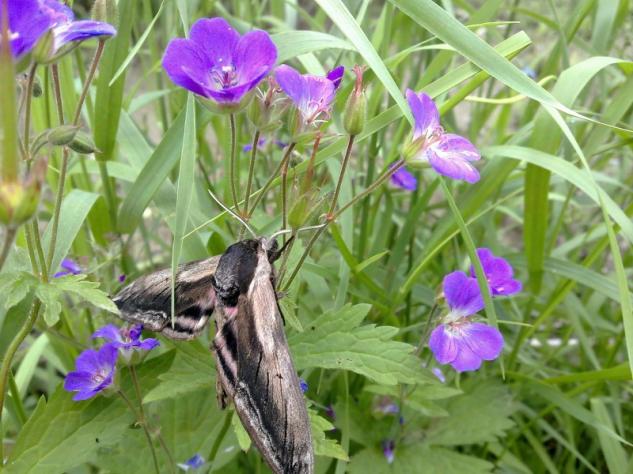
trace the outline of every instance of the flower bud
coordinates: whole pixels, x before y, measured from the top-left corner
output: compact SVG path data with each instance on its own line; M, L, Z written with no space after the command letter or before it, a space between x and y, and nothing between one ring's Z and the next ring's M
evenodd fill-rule
M116 3L116 0L95 0L91 13L92 18L97 21L108 23L112 25L116 25L119 23L118 18L118 11Z
M346 104L343 121L346 132L351 135L358 135L363 131L366 120L366 96L363 87L362 77L363 73L363 68L357 65L352 69L356 75L356 80L354 88L349 97Z
M61 146L69 144L75 137L77 135L79 128L78 126L70 125L63 125L58 127L57 127L50 130L47 137L50 144L56 146Z
M31 218L36 211L39 200L40 192L46 169L46 162L42 159L33 168L29 176L24 182L14 181L8 181L0 182L0 222L7 225L19 225Z
M416 168L425 167L427 164L425 159L423 159L423 150L425 142L424 137L419 137L415 139L411 136L404 145L402 155L406 162L408 166Z
M80 154L90 154L100 152L96 145L92 137L86 133L82 131L78 131L75 136L72 140L68 145L72 150Z

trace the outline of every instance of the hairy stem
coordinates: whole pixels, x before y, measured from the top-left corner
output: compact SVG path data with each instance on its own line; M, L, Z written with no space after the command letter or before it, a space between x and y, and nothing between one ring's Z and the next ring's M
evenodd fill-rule
M249 170L247 182L246 192L244 202L244 214L245 218L248 214L248 211L250 195L256 160L259 139L260 137L260 132L258 129L255 133L252 145L251 156L249 166Z
M236 174L237 162L237 158L236 154L237 150L237 130L235 116L234 114L230 114L229 116L231 135L231 144L230 167L230 183L233 202L236 212L240 215L240 210L238 204Z
M85 100L87 96L90 85L93 79L96 72L97 67L100 61L104 48L105 44L105 40L99 40L98 46L92 61L88 75L84 83L84 86L81 95L77 104L73 120L73 125L78 125L81 115L81 111Z
M35 75L36 75L37 64L33 64L30 69L28 74L27 85L25 93L25 109L24 124L23 139L25 155L24 157L27 161L31 158L30 153L30 131L31 111L31 107Z

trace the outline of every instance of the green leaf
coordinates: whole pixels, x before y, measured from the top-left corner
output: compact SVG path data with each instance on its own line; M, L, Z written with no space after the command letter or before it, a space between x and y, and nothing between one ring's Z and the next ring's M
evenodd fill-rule
M26 272L7 272L0 275L0 294L7 295L3 304L4 309L8 310L20 303L27 295L31 289L39 283L36 277Z
M472 474L482 474L492 472L493 465L487 461L446 449L437 447L430 447L415 445L402 445L397 444L394 453L394 460L392 464L388 464L384 454L378 449L366 449L352 456L348 473L353 474L364 474L368 473L377 474L461 474L465 473Z
M232 426L239 445L240 449L245 452L249 450L252 443L250 437L248 433L242 424L240 418L237 414L233 414L231 421Z
M274 34L270 36L277 47L278 58L276 62L281 63L297 56L325 49L356 50L349 42L326 33L315 31L306 31L294 30Z
M40 300L43 306L43 316L44 320L49 327L55 325L59 320L59 316L62 310L62 306L60 302L63 292L51 284L45 283L41 283L37 288L35 293L36 297Z
M119 314L118 308L105 292L98 289L100 283L86 280L86 275L69 275L63 277L51 280L50 285L64 292L68 292L89 303L94 306L114 314Z
M327 312L313 321L303 333L297 333L289 336L289 343L297 369L316 367L350 370L370 378L379 383L389 385L399 383L419 383L429 379L420 371L421 364L413 354L414 349L412 345L392 340L399 333L397 328L372 324L360 325L370 309L369 305L360 304L355 306L347 305L340 309Z
M72 396L59 386L47 403L42 397L17 438L15 446L11 452L6 469L7 474L48 474L54 472L65 472L88 461L94 461L98 450L105 446L110 446L120 443L125 431L133 419L122 402L111 398L98 397L89 401L81 402L72 401Z
M625 474L629 472L628 465L628 456L621 444L611 437L607 436L603 431L598 431L598 437L610 474ZM614 426L608 410L603 400L594 397L591 401L591 410L598 421L614 431Z
M432 445L444 445L448 446L492 442L503 436L507 430L513 427L514 423L510 417L516 407L507 388L498 383L478 380L466 386L466 393L449 401L445 408L449 412L449 416L438 420L427 433L427 442Z
M155 375L160 383L154 388L145 394L143 399L144 403L148 403L166 399L177 399L186 394L201 389L205 389L215 393L215 366L211 352L199 340L189 342L175 343L168 343L175 347L174 354L175 358L168 371Z
M309 409L308 412L310 418L312 435L314 447L315 455L329 457L345 461L349 461L348 455L337 441L326 437L326 432L334 430L335 428L328 420L318 415L316 411Z
M68 254L72 245L89 213L99 196L98 194L88 192L78 189L73 189L64 197L60 212L60 218L55 248L51 265L50 273L55 273L61 262ZM51 236L51 229L49 225L45 231L42 240L43 248L48 249Z

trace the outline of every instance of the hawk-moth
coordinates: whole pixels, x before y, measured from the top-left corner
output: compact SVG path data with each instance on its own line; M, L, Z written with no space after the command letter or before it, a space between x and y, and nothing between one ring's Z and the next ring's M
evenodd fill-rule
M313 474L314 458L309 419L299 380L291 358L283 326L283 316L278 304L273 263L278 259L281 253L274 238L258 238L240 241L228 247L224 254L199 261L187 263L178 267L175 284L175 316L173 326L171 319L171 269L166 269L141 277L120 291L113 299L120 311L121 317L127 321L144 324L145 328L159 332L172 339L185 340L193 339L203 331L213 314L217 331L212 344L216 360L218 401L223 409L232 401L244 427L270 467L277 474Z

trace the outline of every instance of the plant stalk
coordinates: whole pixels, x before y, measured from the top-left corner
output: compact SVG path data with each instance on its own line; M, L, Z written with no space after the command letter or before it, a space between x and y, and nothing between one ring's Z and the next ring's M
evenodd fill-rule
M237 130L235 117L234 113L229 115L231 135L231 143L230 168L230 183L233 202L236 211L239 216L240 212L237 194L236 170L237 166Z
M150 433L143 415L138 413L137 412L134 406L127 396L125 395L123 391L119 390L117 392L119 395L126 403L136 419L138 424L141 425L144 431L152 456L154 467L156 474L160 474L159 464L155 448L152 441Z

